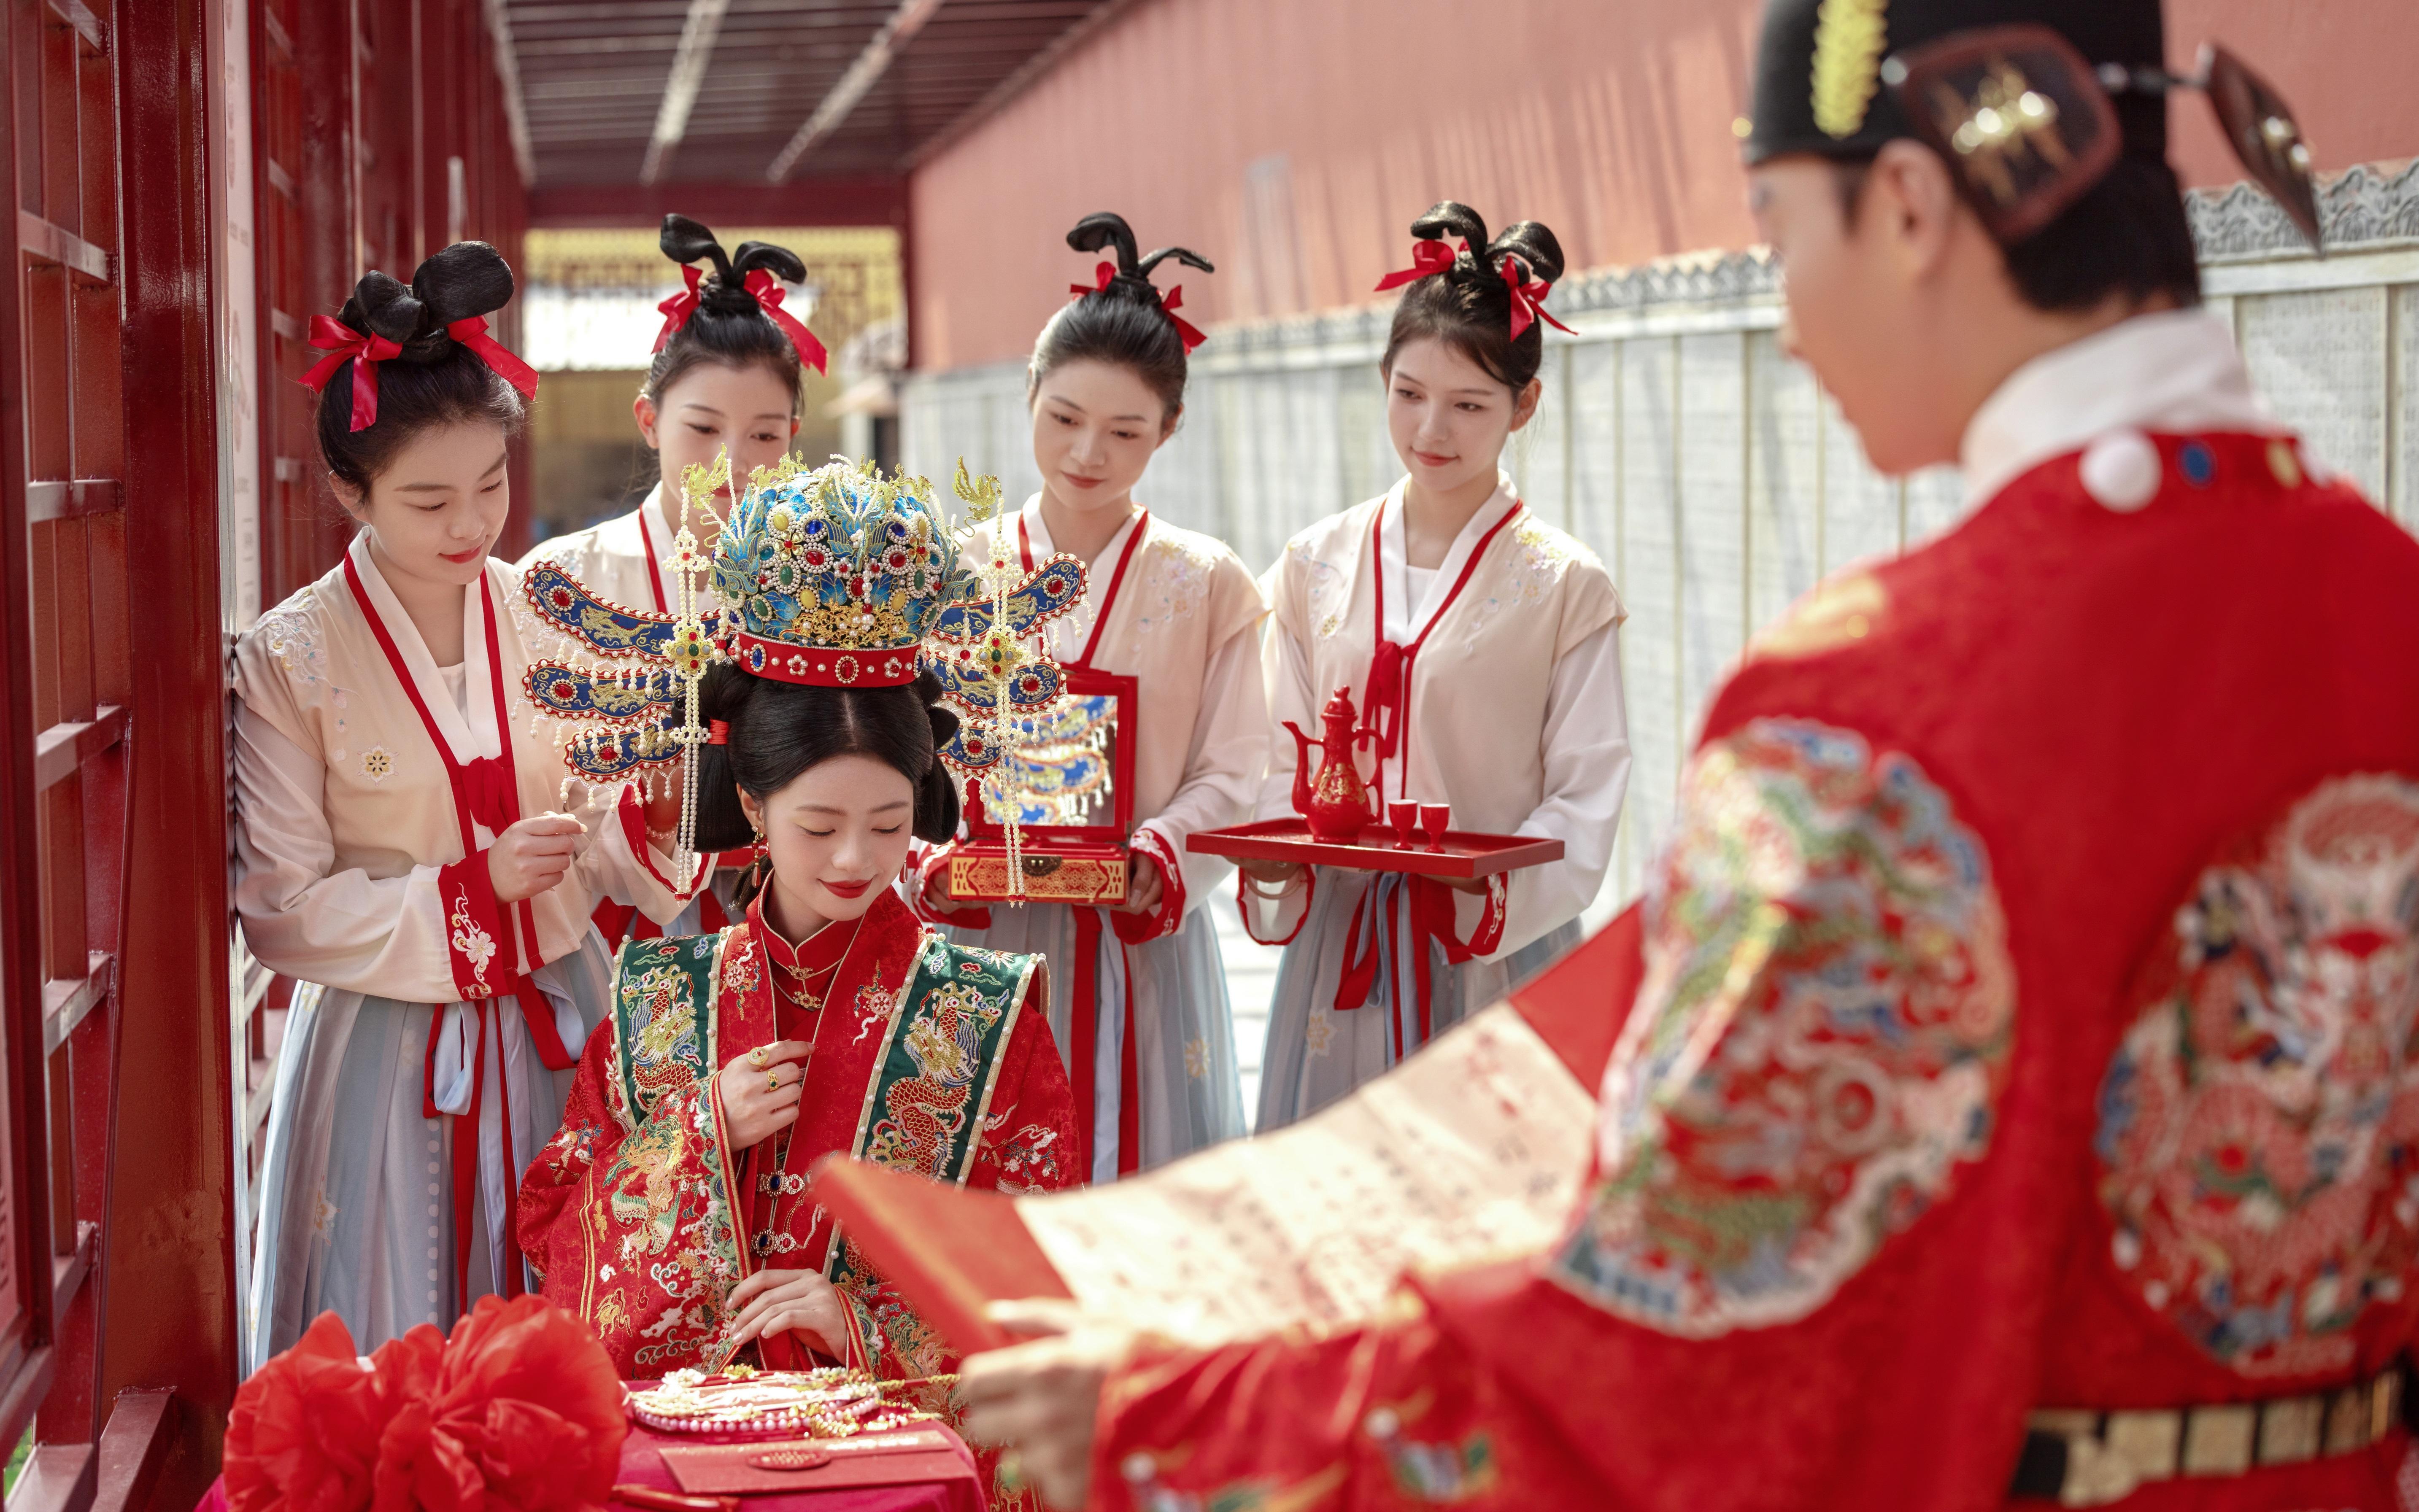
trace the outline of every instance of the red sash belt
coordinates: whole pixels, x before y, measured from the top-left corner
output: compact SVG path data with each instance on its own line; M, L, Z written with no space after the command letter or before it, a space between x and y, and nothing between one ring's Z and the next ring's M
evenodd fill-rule
M486 882L485 850L476 844L473 821L499 834L520 817L516 776L492 590L483 569L479 587L485 610L485 643L500 755L462 762L443 734L367 591L349 552L343 562L347 584L448 774L463 847L465 893L475 895L470 910L500 926L494 932L511 944L513 967L492 980L480 963L475 980L464 981L462 952L455 948L457 985L476 1013L470 1101L452 1130L457 1305L466 1306L486 1042L493 1023L501 1056L502 1044L499 1000L508 995L516 999L533 1046L547 1070L571 1070L577 1062L556 1030L552 1005L527 974L538 948L534 916L528 898L517 901L507 923ZM506 1263L496 1282L507 1299L523 1293L522 1259L515 1223L508 1217L501 1227ZM447 1013L440 1006L432 1023L424 1057L424 1118L440 1116L434 1099L433 1076ZM507 1076L500 1063L500 1122L508 1177L516 1176Z
M1079 1110L1080 1158L1085 1180L1091 1180L1092 1153L1098 1142L1095 1062L1102 1007L1099 985L1099 947L1104 909L1075 905L1076 946L1072 1002L1071 1091ZM1115 924L1126 967L1126 1015L1120 1054L1117 1171L1121 1177L1138 1170L1139 1145L1138 1067L1132 956L1124 925ZM1139 512L1106 588L1081 655L1063 665L1069 670L1091 670L1093 656L1132 558L1149 527L1147 509ZM1036 570L1025 516L1020 512L1017 518L1020 557L1025 572Z
M1408 887L1410 940L1419 1037L1425 1044L1431 1031L1431 943L1442 945L1448 964L1462 965L1492 947L1489 936L1500 937L1500 918L1482 923L1473 942L1461 941L1455 927L1454 891L1425 877L1387 878L1371 884L1357 909L1348 935L1334 1008L1354 1010L1367 1003L1375 985L1385 945L1379 914L1397 887ZM1388 638L1384 605L1383 503L1373 515L1369 547L1374 587L1375 649L1363 690L1363 721L1379 755L1379 787L1382 797L1385 762L1397 760L1396 797L1407 797L1410 734L1408 717L1416 659L1426 638L1456 601L1496 537L1520 514L1524 506L1517 502L1478 539L1447 593L1407 646ZM1390 1007L1399 1016L1402 985L1397 975L1389 975Z
M1080 1160L1086 1182L1091 1179L1093 1153L1099 1139L1097 1124L1097 1050L1103 1007L1099 987L1098 961L1104 910L1096 907L1073 906L1076 963L1071 1011L1072 1033L1071 1083L1073 1099L1079 1110ZM1132 1175L1139 1167L1139 1119L1138 1060L1132 952L1119 930L1119 947L1125 967L1125 1016L1120 1048L1117 1175Z
M1382 799L1384 762L1399 757L1396 798L1407 797L1410 740L1408 717L1415 662L1425 639L1460 595L1494 539L1521 513L1524 506L1517 503L1477 541L1445 597L1408 646L1388 639L1384 605L1384 567L1380 535L1385 510L1381 503L1373 519L1370 542L1371 564L1374 581L1375 649L1363 688L1363 727L1373 739L1379 761L1379 789Z
M1348 935L1334 1007L1343 1012L1367 1005L1389 941L1380 916L1397 889L1408 889L1408 939L1419 1043L1424 1046L1432 1034L1432 945L1441 945L1447 965L1463 965L1497 948L1504 922L1502 878L1491 878L1486 911L1469 941L1458 938L1454 890L1432 878L1387 874L1368 887L1356 909ZM1388 1011L1390 1027L1402 1023L1402 977L1397 971L1388 973ZM1417 1046L1396 1044L1393 1047L1394 1060Z

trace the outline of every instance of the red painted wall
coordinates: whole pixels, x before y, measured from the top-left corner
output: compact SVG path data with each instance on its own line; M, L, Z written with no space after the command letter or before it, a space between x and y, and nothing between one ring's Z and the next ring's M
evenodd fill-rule
M1260 318L1362 302L1381 274L1408 259L1410 220L1448 193L1497 220L1538 218L1556 230L1576 270L1750 242L1732 122L1741 115L1760 0L1141 0L1009 105L918 167L911 181L911 307L917 368L935 370L1018 358L1085 263L1060 238L1085 212L1110 207L1129 216L1146 247L1181 242L1212 258L1221 273L1184 276L1185 311L1199 322ZM2187 64L2204 38L2222 37L2297 101L2324 167L2419 155L2419 98L2400 76L2419 51L2419 6L2404 0L2178 0L2169 7L2174 62ZM2194 183L2224 183L2238 176L2196 99L2178 105L2180 159Z

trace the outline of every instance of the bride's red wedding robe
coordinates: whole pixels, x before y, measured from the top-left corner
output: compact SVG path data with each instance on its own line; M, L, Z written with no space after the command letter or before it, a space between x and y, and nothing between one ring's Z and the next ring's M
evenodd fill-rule
M756 1269L818 1269L833 1282L848 1313L843 1362L897 1380L951 1369L941 1340L870 1268L805 1190L812 1162L832 1152L963 1185L1021 1193L1075 1184L1073 1110L1063 1064L1047 1030L1045 968L1039 958L954 945L921 925L888 890L857 924L833 924L794 950L763 924L760 908L718 934L626 942L616 965L614 1011L587 1044L561 1130L529 1169L519 1193L518 1235L545 1295L589 1322L626 1379L655 1378L684 1367L714 1370L732 1361L726 1298ZM812 1042L799 1120L748 1150L732 1150L713 1079L731 1058L778 1039ZM779 1369L820 1364L784 1334L763 1342L762 1363Z

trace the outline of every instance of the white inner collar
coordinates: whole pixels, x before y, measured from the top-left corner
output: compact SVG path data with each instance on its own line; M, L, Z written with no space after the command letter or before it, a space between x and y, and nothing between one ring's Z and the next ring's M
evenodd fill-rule
M465 693L459 705L415 624L389 586L372 556L370 532L365 528L357 535L349 550L358 575L379 622L385 627L431 718L459 763L498 755L502 751L491 694L493 672L488 660L484 587L487 577L486 568L464 591L463 624L464 660L460 664Z
M1968 509L1985 501L2029 468L2121 428L2174 433L2207 431L2280 432L2283 428L2255 393L2226 321L2203 308L2142 314L2038 357L2011 374L1976 412L1962 440L1961 458Z
M1417 636L1443 607L1441 596L1459 575L1480 540L1520 502L1512 478L1499 470L1497 490L1460 529L1441 564L1415 590L1408 559L1404 501L1409 477L1398 481L1379 506L1378 565L1385 590L1385 624L1380 628L1384 637L1405 645Z

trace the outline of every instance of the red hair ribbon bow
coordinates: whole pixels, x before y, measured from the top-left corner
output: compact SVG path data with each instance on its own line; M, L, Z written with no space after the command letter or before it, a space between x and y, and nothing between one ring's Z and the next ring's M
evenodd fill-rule
M1160 308L1176 330L1188 355L1206 340L1205 334L1174 313L1181 305L1181 285L1170 289L1161 302Z
M1169 289L1158 306L1177 332L1184 349L1188 355L1206 341L1206 334L1174 313L1181 304L1181 285ZM1078 283L1069 284L1070 294L1077 297L1107 291L1116 276L1116 264L1103 260L1097 265L1095 284L1089 286Z
M801 360L820 373L826 372L827 355L824 348L805 325L780 309L787 292L769 270L757 268L746 275L745 286L769 318L789 335Z
M349 430L359 433L375 422L377 399L377 363L399 356L400 345L380 336L363 334L327 315L313 315L311 322L310 346L330 353L308 370L299 382L315 392L321 392L344 362L354 359L352 405Z
M1567 334L1576 334L1543 308L1543 302L1552 287L1549 283L1532 281L1525 267L1517 257L1507 254L1502 260L1499 269L1510 294L1510 335L1516 342L1533 320L1542 320Z
M651 350L660 353L672 335L685 327L699 306L700 300L698 290L701 275L699 269L692 266L684 266L682 271L686 287L659 302L657 309L667 317Z
M538 386L538 374L524 361L487 334L487 323L484 317L474 316L449 323L447 332L453 340L471 350L493 372L503 378L526 398L533 398Z
M1384 292L1423 278L1445 272L1453 266L1457 253L1441 239L1421 239L1414 243L1413 267L1389 273L1377 284L1374 292ZM1467 240L1462 243L1463 250L1467 250Z

